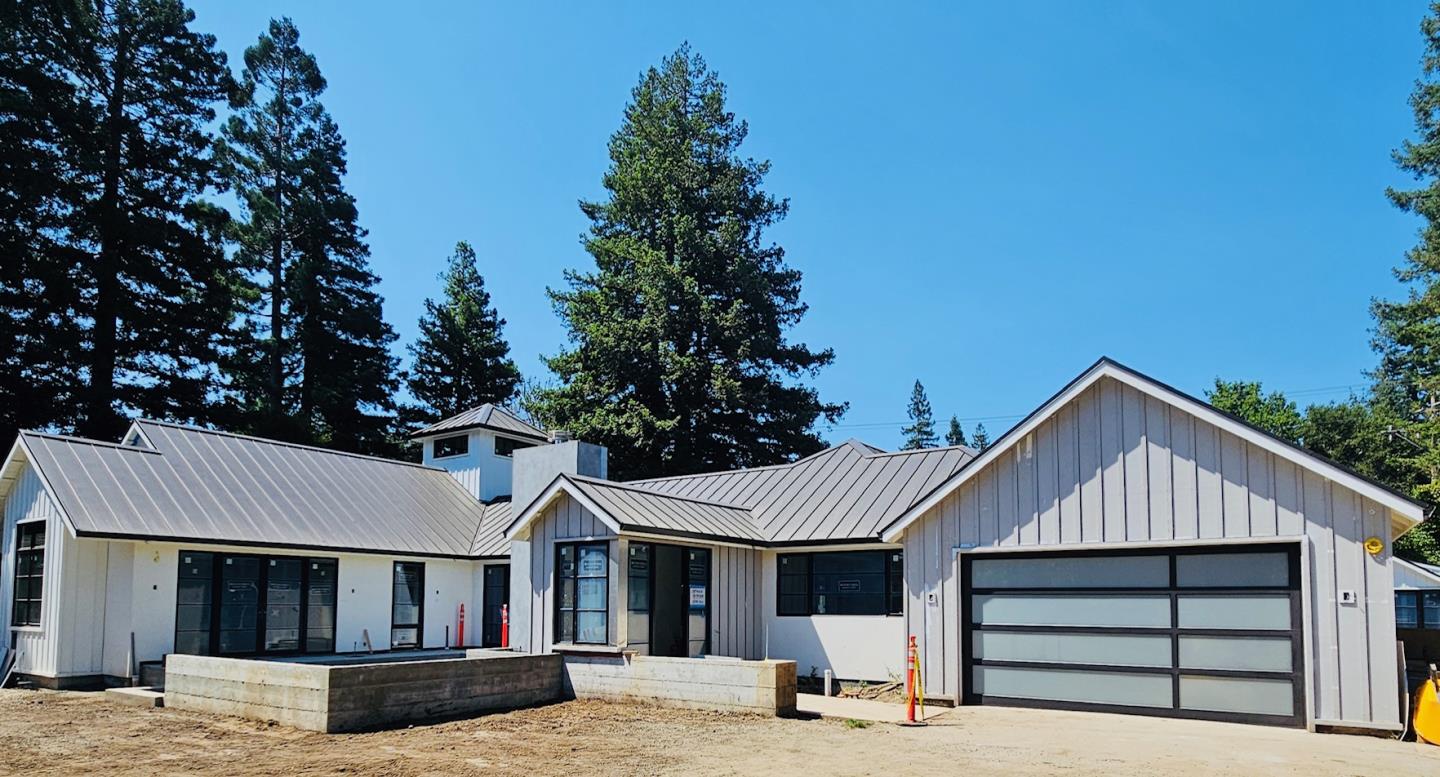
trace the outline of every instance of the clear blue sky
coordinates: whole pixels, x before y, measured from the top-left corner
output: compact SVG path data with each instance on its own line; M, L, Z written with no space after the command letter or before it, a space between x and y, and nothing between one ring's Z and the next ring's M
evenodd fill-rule
M1103 353L1197 395L1216 377L1258 379L1305 402L1341 399L1371 365L1369 299L1401 293L1390 271L1413 240L1419 222L1389 206L1383 188L1406 182L1389 153L1413 128L1406 98L1419 69L1421 2L941 3L898 10L868 3L640 4L245 2L196 0L197 27L216 34L235 68L270 16L290 14L331 85L324 100L349 142L349 188L358 199L390 320L408 343L425 296L437 294L436 276L456 239L474 243L522 372L538 376L565 336L543 293L567 268L592 266L578 239L587 225L575 202L599 196L607 143L640 72L687 39L728 84L731 109L751 123L747 154L774 162L767 189L791 200L791 216L770 233L802 272L810 313L793 337L837 351L836 363L815 382L826 399L850 401L851 410L829 440L854 436L895 448L912 380L923 379L938 418L985 419L993 437Z

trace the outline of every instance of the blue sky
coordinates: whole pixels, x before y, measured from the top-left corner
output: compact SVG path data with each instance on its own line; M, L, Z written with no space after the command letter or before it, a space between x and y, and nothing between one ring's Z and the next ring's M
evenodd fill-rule
M349 143L349 188L358 199L390 320L406 343L454 241L472 241L523 373L542 375L540 355L554 353L566 337L544 294L568 268L592 266L578 239L587 225L575 202L599 196L607 143L640 72L687 39L728 84L731 109L751 123L746 153L774 162L767 189L791 200L791 217L770 233L802 272L810 313L793 338L836 349L837 362L815 381L825 399L850 401L851 411L827 439L858 438L895 448L912 381L922 379L939 418L981 419L997 435L1103 353L1197 395L1216 377L1259 379L1304 403L1342 398L1371 365L1369 299L1402 293L1390 271L1413 241L1419 222L1387 204L1384 187L1407 184L1389 154L1413 129L1406 99L1419 70L1421 2L941 3L893 8L866 3L523 4L195 1L198 28L214 33L235 66L271 16L291 15L330 83L325 101Z

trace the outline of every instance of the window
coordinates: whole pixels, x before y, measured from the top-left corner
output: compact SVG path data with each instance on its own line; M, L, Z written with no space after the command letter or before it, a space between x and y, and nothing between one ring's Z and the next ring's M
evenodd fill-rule
M903 613L903 553L897 549L824 553L782 554L778 557L777 614L783 616L838 615L894 615Z
M631 542L629 546L627 597L628 595L628 623L627 630L629 647L643 654L649 654L651 597L651 586L650 582L652 547L649 543Z
M1395 608L1396 624L1398 628L1425 629L1433 629L1440 630L1440 591L1401 590L1395 592Z
M391 648L419 648L422 644L424 581L424 564L417 562L395 562L393 582Z
M327 653L334 652L338 561L332 558L308 558L297 556L261 556L180 550L178 563L174 652L183 654L202 655L233 655Z
M581 644L608 644L608 547L607 543L558 544L556 572L557 583L556 624L557 641Z
M508 457L512 456L513 451L524 448L533 447L537 444L498 436L495 439L495 454L499 456Z
M12 624L16 626L40 626L44 561L45 521L34 521L16 525L16 561Z
M440 458L468 454L469 435L457 435L436 439L432 445L432 458Z

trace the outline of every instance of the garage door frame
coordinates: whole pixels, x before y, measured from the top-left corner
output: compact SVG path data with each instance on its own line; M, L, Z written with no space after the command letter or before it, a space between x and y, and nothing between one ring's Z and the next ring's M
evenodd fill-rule
M959 621L961 634L962 703L1131 714L1296 727L1305 727L1307 718L1306 697L1307 673L1302 549L1297 542L1259 542L1050 550L1003 550L959 553L960 573ZM1291 671L1287 673L1243 670L1180 669L1179 648L1181 636L1273 637L1286 633L1269 630L1179 628L1178 603L1182 594L1275 594L1288 593L1290 607ZM989 593L1005 593L1109 596L1169 595L1171 619L1169 628L1098 626L1055 626L977 625L972 622L972 597ZM1172 708L1162 708L1061 700L990 696L975 693L974 669L977 665L1169 675L1172 679ZM991 661L974 658L974 633L978 630L1039 633L1058 632L1082 634L1169 635L1172 661L1170 667L1144 667L1066 663ZM986 589L972 587L972 563L977 559L1105 557L1166 556L1169 560L1169 585L1165 587L1085 588L1073 587L1014 587ZM1181 709L1180 676L1287 679L1292 683L1292 715L1285 715ZM1245 586L1178 587L1176 558L1186 555L1261 553L1287 553L1288 580L1285 588Z

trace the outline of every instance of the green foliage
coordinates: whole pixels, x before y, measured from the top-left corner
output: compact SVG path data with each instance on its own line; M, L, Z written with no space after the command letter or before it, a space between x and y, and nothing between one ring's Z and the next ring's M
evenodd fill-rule
M684 46L642 76L609 147L610 166L603 178L605 199L580 203L591 226L583 244L596 263L595 272L567 271L568 289L549 291L553 304L569 330L570 347L545 360L560 382L539 395L534 407L545 423L624 452L612 459L612 475L620 479L778 463L823 448L814 426L818 419L837 420L846 406L821 401L817 391L801 382L832 362L834 352L788 341L785 332L801 320L808 307L800 301L801 273L785 265L783 248L765 240L764 231L785 217L789 205L761 189L770 164L739 156L748 127L726 108L725 87L700 57Z
M1291 443L1299 443L1302 433L1303 419L1295 404L1278 392L1264 393L1259 382L1225 381L1216 378L1213 389L1206 392L1207 399L1212 406Z
M374 288L379 279L369 270L369 251L353 197L344 190L345 147L337 126L318 99L327 85L313 56L300 47L298 31L289 19L272 20L266 33L246 51L242 83L223 133L222 156L244 215L232 231L238 255L252 274L252 283L243 296L249 302L248 339L227 368L237 406L237 426L259 434L365 452L390 452L397 362L388 349L396 336L382 316L382 301Z
M945 437L947 446L964 446L968 444L962 427L957 417L952 415Z
M917 379L914 384L911 397L907 409L907 415L911 423L901 429L904 439L901 450L914 450L935 447L937 440L935 433L932 409L922 383Z
M983 423L977 423L975 428L971 436L971 446L978 451L983 451L989 447L990 443L990 439Z
M0 301L10 319L0 330L13 327L23 372L38 379L38 391L57 390L57 396L19 411L26 425L75 426L81 434L113 439L125 428L125 415L136 413L203 422L212 417L215 368L231 317L230 288L235 276L218 238L226 214L201 199L221 186L208 127L233 84L213 37L190 30L194 14L177 0L116 0L86 3L38 3L6 5L0 85L12 97L3 106L6 183L18 196L3 198L5 265ZM7 356L1 377L10 403L16 364Z
M848 718L843 721L844 728L852 730L868 728L873 724L869 721L851 718Z
M420 338L408 348L414 359L406 381L410 392L421 404L415 415L415 421L432 422L486 403L503 404L515 396L520 379L519 371L509 356L509 347L502 334L505 323L491 304L491 299L478 268L475 251L466 241L457 243L446 270L439 276L444 288L443 301L425 300L425 312L419 322Z

